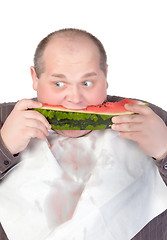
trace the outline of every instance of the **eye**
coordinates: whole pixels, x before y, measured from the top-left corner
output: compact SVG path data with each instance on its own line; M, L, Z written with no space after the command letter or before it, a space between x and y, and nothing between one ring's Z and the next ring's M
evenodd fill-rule
M91 87L92 86L92 82L90 81L85 81L84 80L83 85L87 87Z
M56 82L56 86L59 87L63 87L65 85L64 82Z

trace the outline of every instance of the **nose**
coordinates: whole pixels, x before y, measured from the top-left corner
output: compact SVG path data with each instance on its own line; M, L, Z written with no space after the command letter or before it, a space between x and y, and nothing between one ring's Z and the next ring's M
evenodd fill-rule
M69 88L67 93L66 98L67 101L75 104L79 104L81 101L81 92L79 88L80 87L74 86L73 86Z

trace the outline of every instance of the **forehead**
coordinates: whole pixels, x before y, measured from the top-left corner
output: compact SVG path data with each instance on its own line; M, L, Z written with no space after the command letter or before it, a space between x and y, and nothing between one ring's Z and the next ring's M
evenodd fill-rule
M43 56L43 60L46 61L49 59L49 61L53 61L53 59L64 59L69 58L74 60L74 61L78 59L93 59L99 61L100 57L99 51L97 47L93 41L85 37L81 37L73 38L56 36L51 39L45 49Z

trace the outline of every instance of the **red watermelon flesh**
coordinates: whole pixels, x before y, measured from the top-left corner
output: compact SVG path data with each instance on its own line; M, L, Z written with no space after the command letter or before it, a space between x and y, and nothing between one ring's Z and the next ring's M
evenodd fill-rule
M66 108L60 105L53 105L43 104L42 109L46 109L60 111L73 112L92 113L108 115L113 115L111 114L118 115L126 114L130 114L133 112L128 112L126 108L125 109L125 104L137 104L144 105L146 104L142 102L137 100L133 100L126 98L118 102L106 102L102 104L98 105L90 105L83 109L72 109Z

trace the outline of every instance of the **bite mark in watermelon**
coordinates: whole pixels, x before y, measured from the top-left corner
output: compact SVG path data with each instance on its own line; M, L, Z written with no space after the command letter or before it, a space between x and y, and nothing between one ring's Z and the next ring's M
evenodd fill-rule
M43 115L45 116L45 117L51 125L52 129L67 130L93 130L106 129L111 128L112 122L112 117L120 115L131 114L133 114L133 112L129 112L125 109L124 105L127 103L132 104L139 104L146 105L146 104L140 101L128 99L126 98L121 101L117 102L105 102L104 104L93 106L95 105L88 106L84 109L69 109L64 107L60 105L51 105L43 104L42 108L40 108L32 109L39 112Z

